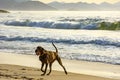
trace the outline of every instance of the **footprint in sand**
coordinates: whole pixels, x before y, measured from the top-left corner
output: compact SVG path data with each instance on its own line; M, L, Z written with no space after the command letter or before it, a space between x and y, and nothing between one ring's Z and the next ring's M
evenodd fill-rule
M23 70L27 70L24 68L20 69Z

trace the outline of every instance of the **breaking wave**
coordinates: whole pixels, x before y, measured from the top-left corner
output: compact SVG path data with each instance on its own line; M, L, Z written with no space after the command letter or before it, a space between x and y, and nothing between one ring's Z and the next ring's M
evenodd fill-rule
M19 26L23 26L36 27L49 28L62 29L96 29L98 25L99 24L94 23L86 24L87 23L83 23L79 22L81 23L77 22L63 22L65 21L61 22L57 21L58 22L50 21L44 21L38 22L34 21L36 22L27 20L25 21L21 21L23 22L17 21L9 21L5 22L5 25Z
M104 56L92 54L78 54L72 53L74 54L62 54L60 55L61 57L67 59L65 58L72 60L81 60L95 62L100 62L107 63L111 64L120 65L120 57L114 57Z
M82 19L78 20L70 19L66 19L55 21L47 21L49 20L43 21L33 21L26 19L28 20L22 21L7 21L3 24L7 25L18 26L23 26L36 27L47 28L62 29L81 29L94 30L98 29L103 30L120 30L120 22L105 22L104 20L100 19Z
M107 45L113 46L120 47L120 42L119 41L115 41L101 38L98 38L90 40L84 39L86 40L81 40L67 39L60 39L46 38L32 37L24 37L20 36L14 37L0 36L0 40L9 41L23 41L36 42L49 42L47 43L52 42L60 43L69 44L94 44L106 46Z

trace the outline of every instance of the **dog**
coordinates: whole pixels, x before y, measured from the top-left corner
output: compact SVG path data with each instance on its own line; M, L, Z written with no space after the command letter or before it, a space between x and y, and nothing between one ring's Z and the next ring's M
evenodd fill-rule
M40 75L43 76L46 74L46 73L48 65L49 65L50 70L48 74L46 75L50 75L50 74L52 70L52 65L55 60L57 60L60 65L61 65L64 70L64 71L67 76L67 72L65 68L62 63L61 59L58 54L58 50L52 41L52 45L55 47L56 51L57 52L49 51L45 50L43 47L39 46L36 48L35 52L38 57L39 55L39 59L41 62L42 63L41 70L41 71L44 73ZM43 70L43 68L46 63L45 70Z

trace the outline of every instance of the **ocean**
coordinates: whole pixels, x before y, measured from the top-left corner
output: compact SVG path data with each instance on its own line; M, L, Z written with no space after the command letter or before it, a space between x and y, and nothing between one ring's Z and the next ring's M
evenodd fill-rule
M104 22L106 27L108 27L113 24L116 24L120 22L120 11L12 11L9 13L3 14L2 12L0 15L0 52L4 52L18 54L26 54L35 55L35 49L38 45L43 47L47 50L50 50L55 51L55 50L51 43L54 42L54 43L58 49L59 53L60 56L65 59L76 60L81 60L106 63L117 65L119 65L120 63L120 31L118 30L99 30L100 25ZM117 26L120 27L120 25Z

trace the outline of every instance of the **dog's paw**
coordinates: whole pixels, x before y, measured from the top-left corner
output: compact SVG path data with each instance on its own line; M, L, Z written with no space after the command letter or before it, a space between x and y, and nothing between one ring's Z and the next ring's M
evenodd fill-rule
M66 76L68 74L66 70L65 72Z
M42 70L40 71L44 72L46 71Z
M49 75L50 75L50 73L46 74Z
M44 76L46 74L41 74L41 76Z

